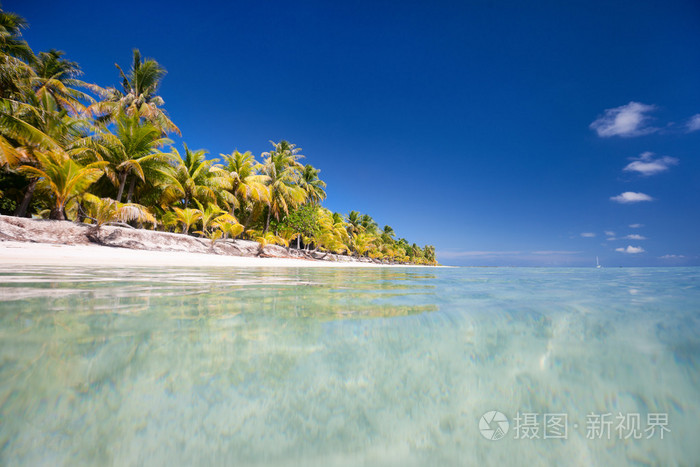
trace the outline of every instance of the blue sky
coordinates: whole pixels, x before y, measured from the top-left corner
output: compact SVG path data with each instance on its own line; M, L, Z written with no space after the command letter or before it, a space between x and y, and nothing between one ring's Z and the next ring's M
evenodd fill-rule
M287 139L302 148L308 162L322 169L321 177L328 183L327 208L345 213L353 209L371 214L381 225L390 224L399 235L420 244L435 244L441 263L460 265L592 265L597 255L605 266L700 265L700 116L700 89L700 3L694 0L662 1L413 2L409 1L320 2L112 2L102 4L78 0L68 3L26 0L3 2L4 9L22 14L31 25L24 35L36 52L56 47L81 64L87 81L103 85L118 85L116 62L128 67L133 47L164 65L169 70L161 89L167 110L190 147L208 149L213 156L239 149L260 153L269 149L269 140Z

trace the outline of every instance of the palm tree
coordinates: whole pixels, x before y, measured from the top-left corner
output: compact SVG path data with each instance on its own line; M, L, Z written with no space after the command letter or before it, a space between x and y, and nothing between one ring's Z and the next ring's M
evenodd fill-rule
M375 234L378 232L378 224L374 221L372 217L367 214L363 214L361 218L361 223L364 232Z
M27 23L25 19L16 14L0 10L0 99L17 98L26 92L29 78L34 75L30 65L36 58L27 42L21 39L21 30L27 27Z
M171 140L162 137L160 130L148 122L141 122L137 116L129 116L122 114L117 118L116 135L104 129L92 140L86 140L85 144L96 151L108 164L106 171L107 176L117 188L116 201L121 202L128 176L132 175L130 191L133 191L133 185L138 179L144 182L145 178L143 165L153 160L166 161L170 160L170 155L163 154L158 149L164 145L171 143Z
M204 236L209 236L214 228L216 229L218 221L225 215L231 217L234 222L236 219L225 211L214 204L210 204L204 209L201 204L197 203L200 211L202 214L199 220L201 221L202 226L202 230L195 232Z
M347 230L349 235L353 237L357 235L363 231L363 228L361 223L362 217L360 213L353 210L348 214L347 221Z
M317 211L318 215L318 223L320 227L320 232L314 240L321 248L327 250L337 253L341 253L349 250L349 246L350 238L346 229L346 224L342 216L338 213L332 213L327 209L319 207Z
M207 151L203 149L192 151L184 144L185 157L183 158L175 148L172 149L172 157L176 162L174 183L170 186L170 199L182 200L183 208L187 209L191 200L196 200L203 205L220 202L227 207L234 203L233 196L228 190L231 186L229 178L223 169L214 165L215 160L206 160Z
M422 250L417 244L413 243L411 247L410 253L409 256L416 258L422 258L423 256L423 252Z
M39 100L35 93L27 93L25 97L27 102L0 100L0 165L6 164L12 167L23 165L31 165L38 167L39 163L35 156L36 152L49 150L56 151L67 151L73 156L79 157L85 153L85 149L79 147L85 139L86 123L82 118L68 115L65 110L58 109L55 102L49 99ZM27 186L22 199L15 212L16 216L25 216L36 186L37 179L33 179Z
M223 169L228 175L231 185L230 191L235 197L235 206L240 210L241 214L245 213L249 202L262 203L269 203L270 194L266 184L269 180L268 176L256 172L263 167L256 162L254 157L251 152L240 153L236 150L231 154L221 154L225 163Z
M424 248L424 255L427 261L431 264L437 264L436 257L435 247L431 245L426 245Z
M131 116L137 116L143 118L151 123L164 133L176 132L180 136L180 130L170 119L162 108L164 101L162 97L156 94L161 81L167 72L156 60L148 58L143 60L138 49L134 49L132 66L127 75L118 64L114 64L119 71L122 82L122 91L112 87L102 88L93 85L89 88L99 95L103 100L90 106L91 112L101 121L110 121L123 112Z
M131 221L147 222L155 224L157 222L155 218L145 207L138 204L130 203L121 203L109 198L100 198L87 192L82 198L87 206L87 217L95 222L95 228L99 229L102 225L110 223L121 223L125 224Z
M132 177L127 191L126 198L127 202L135 201L144 204L169 208L169 204L166 195L168 188L171 187L176 180L175 170L171 153L156 153L151 157L146 157L140 160L140 164L144 175L143 180L137 177Z
M228 237L234 238L241 234L244 230L244 226L239 223L230 221L217 221L217 226L223 234L224 239Z
M352 246L355 252L360 256L362 256L370 250L376 247L375 242L376 238L372 235L368 233L363 232L352 238Z
M40 112L31 105L22 104L18 107L8 100L2 99L0 103L0 166L8 165L12 166L16 165L23 159L30 157L31 150L36 147L49 148L59 150L60 146L56 141L39 128L27 121L27 114L34 114L38 117Z
M315 168L309 164L304 166L304 167L300 177L299 184L300 187L305 190L307 199L314 205L326 198L326 193L324 189L326 187L326 183L319 179L318 175L321 170Z
M75 115L85 110L82 101L92 101L92 97L74 88L79 87L87 87L87 84L77 79L82 73L78 64L63 58L64 52L52 49L48 52L40 52L33 66L36 76L31 79L35 94L41 100L49 99L53 100L57 108L67 110Z
M263 167L263 171L269 178L270 203L268 209L263 233L268 232L270 220L272 215L279 221L282 213L287 214L289 210L303 203L306 198L306 192L298 185L299 175L302 165L297 161L304 156L298 154L301 148L296 148L294 144L284 141L277 143L271 142L275 149L262 155L266 157Z
M65 151L47 151L45 152L37 152L35 155L39 162L41 168L28 165L20 166L19 171L30 177L38 179L38 186L47 189L53 197L53 205L50 215L50 219L65 220L65 205L72 199L83 194L89 186L102 176L104 169L108 162L104 161L95 162L83 167L78 164Z
M175 206L174 211L177 220L182 223L183 227L182 233L187 234L191 226L202 218L202 213L199 209L188 208L182 209Z

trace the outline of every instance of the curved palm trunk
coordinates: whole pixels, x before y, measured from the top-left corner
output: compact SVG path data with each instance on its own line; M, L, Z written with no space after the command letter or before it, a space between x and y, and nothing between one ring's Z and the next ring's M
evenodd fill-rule
M269 230L269 226L271 214L271 208L268 208L266 219L265 228L264 226L263 234L268 232L267 231Z
M249 224L253 217L253 212L251 212L246 218L244 223L243 226L244 227L243 232L246 232L248 229Z
M27 217L27 212L33 196L36 186L39 180L34 177L28 186L24 196L21 204L17 208L14 215L18 217Z
M129 185L129 189L127 195L127 203L131 203L135 185L136 181L136 177L132 177L132 178Z
M127 174L128 173L124 172L121 177L120 184L116 200L117 202L121 202L121 200L125 186L126 178L127 178Z

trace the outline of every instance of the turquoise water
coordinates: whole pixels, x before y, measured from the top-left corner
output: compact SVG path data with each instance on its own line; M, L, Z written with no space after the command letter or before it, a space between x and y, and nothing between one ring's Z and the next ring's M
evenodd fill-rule
M278 270L16 267L0 271L0 464L7 465L516 465L693 465L700 459L700 268L644 269L301 269ZM610 436L594 431L596 417L608 414L626 421L639 416L641 437L629 436L609 424ZM496 409L509 421L502 439L492 440L494 431L480 431L481 416ZM544 437L544 414L566 414L566 435ZM665 414L653 432L645 431ZM493 420L486 428L504 428Z

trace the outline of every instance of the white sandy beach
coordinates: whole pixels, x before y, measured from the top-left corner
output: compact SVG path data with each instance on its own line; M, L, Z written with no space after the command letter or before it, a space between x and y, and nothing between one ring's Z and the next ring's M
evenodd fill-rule
M5 241L0 243L0 265L6 266L15 264L30 265L58 265L129 266L175 266L208 267L214 266L248 268L255 267L288 267L292 268L309 267L410 267L399 265L382 265L370 263L317 261L300 259L244 257L197 253L139 250L91 245L63 245L55 244Z

